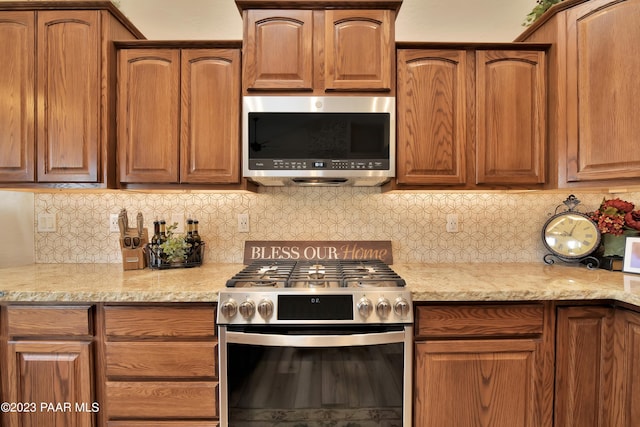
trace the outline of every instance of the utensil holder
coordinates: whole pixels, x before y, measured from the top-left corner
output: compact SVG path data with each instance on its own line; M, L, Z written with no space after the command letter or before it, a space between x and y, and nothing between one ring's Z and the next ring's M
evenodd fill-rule
M132 228L126 231L125 236L120 238L121 254L122 252L123 271L143 269L147 266L147 257L145 253L145 248L148 243L148 232L146 228L144 228L141 236L139 236L137 230ZM125 238L140 237L140 242L138 246L134 248L128 247L125 244Z
M122 254L123 270L135 270L144 269L147 264L147 259L145 255L145 251L144 247L140 247L133 249L122 249Z

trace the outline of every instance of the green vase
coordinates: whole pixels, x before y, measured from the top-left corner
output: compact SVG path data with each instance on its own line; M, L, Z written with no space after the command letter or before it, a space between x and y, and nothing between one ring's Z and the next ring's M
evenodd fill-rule
M604 251L603 256L613 256L624 257L625 251L626 242L626 238L630 236L633 237L638 236L639 232L635 230L625 230L622 235L617 236L612 234L603 234L602 240Z

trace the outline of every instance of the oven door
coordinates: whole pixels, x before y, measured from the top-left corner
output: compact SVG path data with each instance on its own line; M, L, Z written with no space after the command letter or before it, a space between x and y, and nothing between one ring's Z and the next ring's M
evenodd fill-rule
M331 425L344 426L356 425L377 426L411 426L412 348L413 327L409 325L397 325L344 327L326 326L255 326L251 327L219 326L219 342L221 426L241 427L296 426L314 427Z

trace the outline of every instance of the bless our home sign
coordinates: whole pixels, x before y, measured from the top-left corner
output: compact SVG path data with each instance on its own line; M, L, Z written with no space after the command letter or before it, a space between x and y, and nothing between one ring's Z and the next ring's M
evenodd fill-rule
M391 241L245 241L244 263L249 264L255 260L270 259L293 260L364 260L375 259L389 264L393 264Z

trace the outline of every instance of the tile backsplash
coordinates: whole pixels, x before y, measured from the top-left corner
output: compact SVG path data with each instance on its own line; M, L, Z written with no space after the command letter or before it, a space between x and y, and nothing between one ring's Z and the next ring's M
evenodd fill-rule
M154 218L170 220L174 214L199 220L201 236L206 243L205 262L228 263L242 263L244 240L392 240L395 263L468 262L540 262L545 252L540 233L541 226L571 192L480 193L474 192L381 193L378 188L263 188L259 194L198 192L180 193L145 193L122 191L91 193L35 193L34 217L43 212L56 214L57 232L35 232L35 263L121 263L118 234L109 232L109 214L126 207L132 224L138 211L143 213L146 226L152 234ZM596 209L604 195L600 193L574 192L583 203L577 209L584 212ZM460 232L447 233L445 227L447 213L459 214ZM250 233L238 233L238 213L249 213ZM640 193L627 193L619 197L640 204Z

